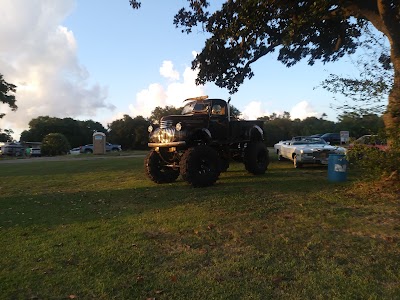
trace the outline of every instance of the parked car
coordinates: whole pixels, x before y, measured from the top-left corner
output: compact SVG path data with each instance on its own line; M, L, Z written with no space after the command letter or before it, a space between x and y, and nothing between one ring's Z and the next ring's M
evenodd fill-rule
M29 153L30 151L30 156L35 157L40 157L41 155L41 148L39 147L31 147Z
M341 140L340 133L326 133L320 136L320 137L328 143L333 145L334 144L340 144L341 142Z
M80 153L80 147L75 147L77 148L74 148L70 150L69 150L68 154L75 155L81 154Z
M25 146L20 143L16 142L8 142L1 146L0 152L2 155L15 156L24 156L25 154Z
M295 136L290 140L295 141L299 141L304 139L310 136Z
M388 144L387 146L386 140L382 139L377 135L364 135L354 141L353 143L349 145L349 149L352 149L354 146L359 145L363 145L367 147L376 148L384 151L388 149Z
M111 151L113 152L122 151L122 149L121 145L116 144L112 144L108 142L105 145L106 152L110 152ZM84 153L88 154L89 153L93 153L93 144L86 144L88 145L80 146L80 153Z
M106 146L106 151L110 151L115 152L122 151L122 149L121 145L117 144L108 143L107 141Z
M295 168L299 168L303 166L303 164L315 164L328 165L328 160L329 154L346 154L346 149L342 147L334 146L330 145L324 140L320 138L311 138L309 137L302 140L291 141L289 144L282 144L278 156L279 157L287 159L292 160Z
M280 153L281 151L281 147L284 145L290 145L291 142L293 142L293 140L283 140L281 141L277 142L279 143L274 144L274 151L278 156L278 160L280 161L284 159Z

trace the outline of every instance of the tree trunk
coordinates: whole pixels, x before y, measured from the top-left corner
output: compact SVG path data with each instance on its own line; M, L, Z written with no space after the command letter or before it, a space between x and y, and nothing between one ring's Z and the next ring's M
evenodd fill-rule
M395 141L400 144L400 22L399 17L400 9L397 4L393 7L392 2L387 0L377 0L375 1L350 1L351 4L348 8L352 15L356 17L363 17L371 22L375 28L383 33L388 38L391 49L391 59L394 69L394 82L393 87L389 95L387 109L383 117L388 138L388 143L391 144Z
M394 69L394 82L393 87L389 95L388 102L387 110L383 117L385 125L386 130L389 138L389 145L395 141L400 142L400 50L400 40L391 42L391 59Z

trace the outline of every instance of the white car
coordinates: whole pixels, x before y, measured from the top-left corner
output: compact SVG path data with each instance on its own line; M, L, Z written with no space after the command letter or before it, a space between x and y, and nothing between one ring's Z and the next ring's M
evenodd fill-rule
M346 154L346 149L342 147L334 146L329 144L321 138L313 138L305 138L298 140L291 141L287 144L281 144L278 156L279 157L287 159L292 160L295 168L299 168L303 166L303 164L317 164L328 165L328 160L329 154Z
M282 145L289 145L293 142L295 141L299 141L305 139L305 138L309 138L309 136L295 136L290 140L282 140L275 144L274 147L274 151L278 156L278 160L280 161L285 159L280 154L280 150Z
M280 141L274 145L274 152L278 155L278 159L279 161L283 160L283 158L281 154L280 155L281 151L281 147L284 145L290 145L290 143L294 141L291 140L284 140Z
M32 147L30 151L30 155L33 157L40 157L41 155L41 148L36 147L34 148Z
M70 150L69 149L69 154L73 155L77 155L80 154L80 147L75 147L77 148L74 148Z

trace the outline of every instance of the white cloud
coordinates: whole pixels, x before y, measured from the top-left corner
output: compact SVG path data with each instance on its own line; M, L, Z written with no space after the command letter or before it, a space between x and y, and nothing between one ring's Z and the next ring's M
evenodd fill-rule
M6 81L17 85L17 91L16 95L18 108L17 112L7 112L8 114L4 119L0 120L0 128L12 128L16 133L28 128L28 122L33 118L43 115L58 117L94 116L99 109L113 110L114 106L106 102L108 89L97 84L92 85L88 83L89 73L79 62L77 56L77 43L72 31L61 25L64 19L71 13L74 8L76 0L55 1L51 0L2 0L2 12L0 12L0 41L7 41L0 44L0 70ZM4 105L0 108L4 111Z
M308 117L316 117L320 114L317 112L316 112L314 108L306 101L301 101L301 102L297 104L291 109L290 113L291 119L304 119Z
M160 74L166 78L173 80L179 80L179 72L175 70L174 69L173 63L170 61L164 61L161 67L160 68Z
M160 70L160 74L168 78L174 80L164 85L157 83L150 84L148 88L143 90L136 94L135 103L128 106L133 116L141 115L145 117L149 117L154 109L158 106L162 107L169 106L181 107L183 104L183 100L193 97L204 95L204 87L195 85L195 80L198 71L195 71L189 68L186 68L183 73L183 81L179 81L180 76L179 72L175 77L163 75L166 74L171 74L167 72L162 73L163 66ZM173 66L171 61L169 70L173 70ZM162 65L165 66L165 61ZM165 68L164 71L169 69Z
M148 88L137 93L136 98L136 105L128 105L132 115L135 116L141 115L145 117L149 117L153 109L158 106L162 107L166 106L166 98L167 98L165 90L162 85L157 83L153 83L155 84L150 84Z
M260 101L251 101L248 105L247 104L242 112L241 118L248 120L254 120L260 117L267 116L271 115L272 113L268 111L268 110L264 108L264 104ZM306 101L301 101L294 106L290 111L290 115L292 120L298 118L302 120L308 117L319 117L320 113L316 112L312 106ZM284 111L273 111L278 116L283 115Z
M242 112L241 117L242 118L248 120L256 120L257 118L265 116L270 114L268 111L263 108L263 104L259 101L251 101L245 108Z

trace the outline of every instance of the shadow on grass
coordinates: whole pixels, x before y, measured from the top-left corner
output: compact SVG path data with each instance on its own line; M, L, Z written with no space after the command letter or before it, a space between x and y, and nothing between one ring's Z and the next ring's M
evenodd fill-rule
M3 177L27 176L28 175L37 177L38 176L58 175L84 173L89 173L101 171L120 171L125 169L128 170L143 166L144 157L122 157L112 157L83 160L76 160L72 159L67 161L44 161L32 163L22 163L4 164L1 166L2 172L0 172L0 178Z
M147 181L145 186L139 183L135 188L109 189L101 191L87 191L69 192L61 191L50 193L42 193L38 195L15 195L4 197L0 203L0 226L4 228L18 226L54 226L65 224L94 221L102 219L106 220L125 215L138 216L148 211L169 209L179 206L207 203L219 203L218 205L227 206L231 204L249 201L253 202L262 201L263 205L268 205L268 199L277 195L283 195L288 199L301 196L307 197L314 193L331 193L338 185L327 182L325 170L315 169L286 169L272 168L266 174L259 176L252 175L243 170L237 170L238 166L234 166L234 170L223 173L215 185L207 188L194 188L184 182L179 178L175 183L159 185ZM340 188L346 186L341 183Z
M295 170L291 164L272 163L266 175L254 176L246 172L242 164L232 164L231 170L223 174L214 186L207 188L193 188L180 179L171 184L157 185L146 179L143 170L143 161L137 160L112 161L85 166L94 174L80 176L86 185L76 187L77 181L67 180L75 172L67 163L53 166L59 180L50 186L47 181L51 166L40 173L37 182L33 177L36 170L25 169L25 178L15 173L7 179L27 182L13 192L10 186L2 185L3 198L0 202L0 233L3 246L0 277L4 299L65 299L70 295L85 299L237 299L252 298L256 299L303 298L358 298L395 299L399 292L398 231L397 202L388 207L384 199L369 205L347 198L343 194L336 198L333 194L350 183L334 184L327 182L327 170L310 167ZM40 194L28 194L35 183Z

